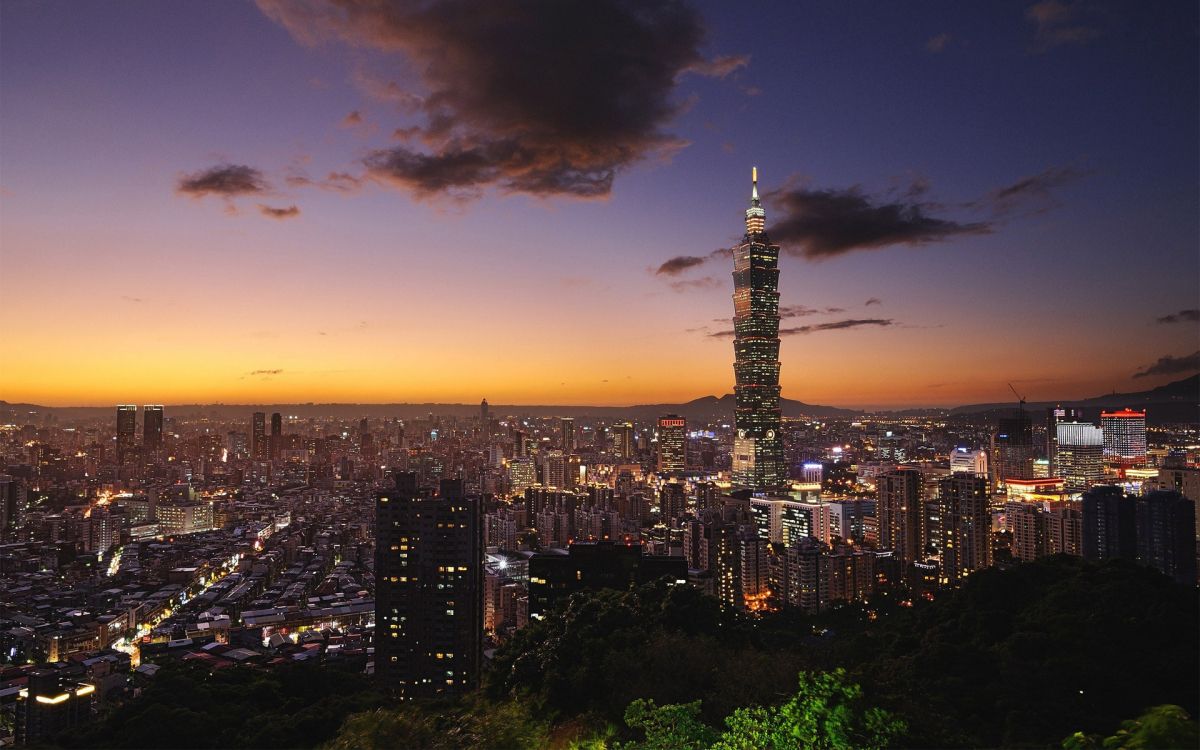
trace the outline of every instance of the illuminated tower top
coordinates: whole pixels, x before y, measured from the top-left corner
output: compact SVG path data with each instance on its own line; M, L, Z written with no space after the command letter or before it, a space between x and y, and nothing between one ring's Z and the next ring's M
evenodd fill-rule
M752 192L751 205L745 212L747 236L763 235L765 227L765 211L762 207L757 188L757 167L752 167Z

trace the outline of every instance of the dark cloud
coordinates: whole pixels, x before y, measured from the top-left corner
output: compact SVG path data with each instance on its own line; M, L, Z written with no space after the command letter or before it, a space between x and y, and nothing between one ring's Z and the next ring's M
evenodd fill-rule
M284 369L261 369L247 373L251 376L272 376L281 374Z
M896 325L894 319L848 319L824 323L782 328L778 331L780 336L799 335L804 335L822 331L841 330L864 327L886 327ZM723 330L708 334L709 337L720 338L732 338L736 333L732 330Z
M343 127L351 128L360 125L365 121L360 111L354 110L344 117L340 124Z
M257 0L260 8L305 44L333 38L354 46L402 54L406 70L420 74L420 98L412 100L420 119L419 146L402 145L369 153L364 162L374 177L422 196L448 192L459 197L472 197L489 187L541 196L605 197L617 172L645 158L669 155L686 144L664 130L685 104L675 99L676 81L686 72L725 76L745 63L740 57L707 59L699 52L705 37L700 13L677 0L599 0L569 3L558 0L491 0L485 4L465 0Z
M1041 213L1058 205L1053 196L1051 190L1077 180L1087 175L1087 172L1071 166L1055 166L1047 169L1040 173L1023 178L1013 183L991 191L983 198L967 205L971 207L990 208L996 215L1005 215L1021 210L1025 210L1035 213Z
M929 205L901 200L878 200L864 195L857 187L844 190L794 187L778 190L768 195L768 199L784 216L769 227L770 236L789 252L813 260L835 257L857 250L877 249L899 244L918 246L946 240L958 236L990 233L992 227L986 223L963 223L928 215Z
M1094 9L1090 9L1078 0L1066 3L1055 0L1044 0L1029 7L1025 13L1026 20L1034 24L1035 28L1034 49L1039 52L1044 52L1054 47L1066 44L1082 44L1099 37L1102 33L1096 22L1094 15Z
M952 35L948 33L942 33L929 38L925 45L925 50L932 54L936 54L941 52L945 49L947 45L952 39Z
M301 212L297 206L293 205L286 207L274 207L263 204L259 204L259 209L262 214L270 218L281 220L292 218L299 216Z
M142 298L133 296L125 295L121 295L121 299L131 302L136 303L141 303L144 301Z
M711 260L721 258L727 259L732 257L732 250L727 248L719 248L704 256L676 256L664 262L654 271L655 275L676 276L690 269L704 264Z
M1157 322L1163 324L1171 324L1179 322L1191 322L1200 321L1200 309L1185 309L1175 313L1156 318Z
M260 170L245 165L223 164L182 177L177 186L177 192L195 197L214 195L222 197L234 197L242 195L262 193L268 190L268 186Z
M882 305L882 300L878 298L873 297L866 300L864 306L878 305Z
M689 269L703 264L708 261L708 257L704 256L676 256L664 262L656 271L656 275L668 275L672 276L677 275Z
M1153 364L1134 374L1133 378L1139 378L1158 375L1170 375L1188 373L1200 370L1200 349L1192 354L1180 357L1176 357L1169 355L1161 357Z

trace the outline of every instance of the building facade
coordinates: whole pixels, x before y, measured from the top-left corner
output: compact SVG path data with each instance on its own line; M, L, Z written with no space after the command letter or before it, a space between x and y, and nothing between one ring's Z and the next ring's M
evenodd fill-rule
M460 480L442 480L439 495L418 486L417 475L408 471L396 474L396 487L377 496L375 673L383 686L393 691L400 700L427 699L466 693L477 685L480 673L483 618L483 554L479 499L464 497Z

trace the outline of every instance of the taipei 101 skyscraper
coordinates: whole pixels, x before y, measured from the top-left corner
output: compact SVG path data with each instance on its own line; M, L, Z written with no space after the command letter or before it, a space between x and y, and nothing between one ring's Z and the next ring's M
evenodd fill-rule
M732 460L734 487L765 493L784 489L787 477L784 463L781 431L779 339L778 245L772 244L765 232L765 214L757 191L757 168L753 168L752 203L745 213L746 232L741 243L733 248L734 272L735 425L737 429Z

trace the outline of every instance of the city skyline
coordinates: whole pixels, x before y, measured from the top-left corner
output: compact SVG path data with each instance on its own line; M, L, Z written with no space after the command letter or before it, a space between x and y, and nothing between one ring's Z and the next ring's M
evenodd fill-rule
M0 374L0 398L53 406L122 403L400 402L621 405L678 402L731 392L728 254L750 164L761 168L772 239L781 244L782 388L785 399L853 408L933 407L1008 400L1010 381L1032 400L1081 398L1166 384L1197 370L1196 141L1195 58L1195 9L1184 4L1099 10L1052 2L986 8L873 9L878 22L862 28L850 8L772 8L775 24L752 23L715 3L632 18L618 2L594 22L658 45L635 72L568 99L606 130L542 108L534 91L495 102L478 56L508 50L482 28L462 30L454 70L438 68L426 47L378 15L383 4L363 2L358 18L340 17L322 3L264 3L253 5L118 4L66 11L56 3L4 5L4 106L0 108L0 288L6 301L0 324L16 351ZM435 40L444 32L438 3L406 20ZM572 93L588 71L564 62L547 87ZM521 17L513 39L543 38L543 21ZM493 72L523 79L537 55ZM515 157L504 145L532 137L539 149ZM578 170L556 171L554 157L581 153ZM571 33L555 44L596 44Z

